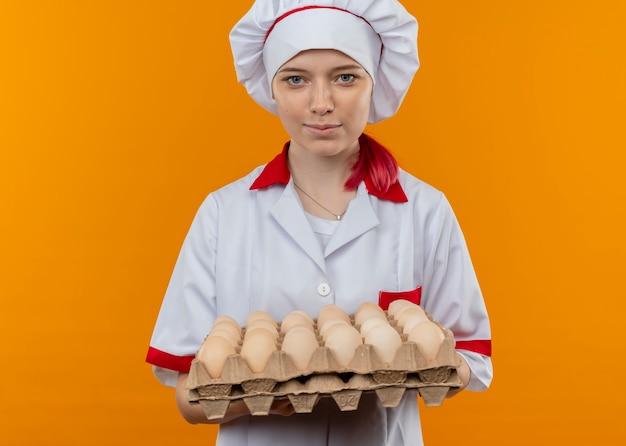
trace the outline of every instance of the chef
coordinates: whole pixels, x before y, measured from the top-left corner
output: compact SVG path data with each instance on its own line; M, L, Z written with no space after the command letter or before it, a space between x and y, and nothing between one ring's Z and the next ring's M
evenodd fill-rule
M490 326L486 308L461 229L444 194L400 168L387 148L363 132L367 124L381 121L395 115L418 68L416 20L397 0L257 0L230 33L237 77L257 103L278 117L290 138L276 157L238 180L210 193L197 211L178 258L156 322L147 356L159 381L176 389L179 410L190 423L220 422L218 445L423 445L416 391L406 391L398 407L384 408L375 394L363 394L357 410L341 412L331 398L321 398L311 414L296 414L288 402L276 402L268 416L251 416L243 403L231 404L223 419L208 421L200 406L187 403L185 385L192 359L218 315L229 315L242 326L253 311L264 310L279 322L292 310L303 310L313 317L327 304L335 304L351 314L366 300L386 308L394 299L406 299L419 304L454 335L461 364L459 375L466 390L480 391L488 388L492 375Z

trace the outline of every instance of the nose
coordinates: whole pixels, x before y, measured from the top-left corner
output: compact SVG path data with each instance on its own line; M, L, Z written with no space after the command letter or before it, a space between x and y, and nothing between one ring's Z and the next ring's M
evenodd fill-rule
M334 109L334 103L332 93L329 86L324 83L320 82L320 83L315 84L311 90L310 111L316 114L321 115L332 112Z

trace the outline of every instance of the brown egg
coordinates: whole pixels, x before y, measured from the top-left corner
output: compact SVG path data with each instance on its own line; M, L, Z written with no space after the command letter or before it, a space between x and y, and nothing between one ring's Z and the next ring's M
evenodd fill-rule
M254 327L262 327L273 331L278 332L279 329L277 324L274 322L267 319L259 318L260 319L255 319L250 321L246 324L245 329L247 330Z
M364 339L372 328L379 325L389 325L387 318L383 319L379 317L371 317L363 322L360 327L360 333L362 338Z
M332 319L342 319L351 324L350 318L346 312L338 306L333 304L330 304L323 307L320 311L317 318L317 324L318 328L322 327L326 322Z
M296 310L291 312L285 316L280 325L280 332L285 333L295 326L302 325L310 327L311 331L313 331L314 321L312 317L306 313L300 310Z
M241 334L242 330L242 328L233 321L230 321L226 319L222 318L217 318L213 324L213 328L218 327L227 327L227 328L235 333L237 333Z
M404 326L408 320L415 316L422 316L426 319L428 319L423 309L418 306L414 306L416 307L411 307L405 308L400 311L395 315L395 319L397 320L400 327L404 327Z
M258 321L253 321L250 325L246 326L244 334L244 340L253 332L257 330L264 330L271 334L275 341L277 340L279 336L278 329L272 325L269 321L263 320L256 320Z
M384 315L384 310L377 304L373 302L367 301L361 304L357 309L355 313L356 314L367 308L373 308L377 310L377 311L381 311Z
M361 303L359 307L357 309L356 313L362 310L363 309L371 307L378 308L380 308L382 312L382 309L379 305L373 302L369 301L364 301L366 302Z
M397 312L404 308L412 307L416 307L419 306L407 300L403 299L397 299L399 300L392 301L389 305L388 310L388 314L393 317L395 318Z
M362 340L360 334L353 326L339 323L331 326L326 333L326 337L324 341L324 346L328 348L333 355L340 367L347 367L354 357L357 348L362 344Z
M341 324L344 325L351 327L352 325L344 319L336 318L335 319L331 319L326 321L319 329L319 335L323 338L321 339L325 339L328 331L331 327L337 324Z
M203 364L208 373L211 378L218 378L221 376L226 359L231 355L235 355L235 349L230 341L220 336L207 336L196 354L196 358Z
M241 339L241 335L233 332L226 327L218 325L219 326L214 326L208 336L220 336L226 339L235 347L238 345Z
M381 308L377 306L362 306L355 314L354 321L356 326L362 325L365 320L375 317L383 319L386 321L388 320L387 316Z
M406 334L410 333L410 332L414 326L421 322L428 321L430 320L424 312L423 314L411 314L409 318L401 325L399 324L402 328L403 333Z
M437 356L445 338L445 334L438 325L431 321L425 321L417 324L413 327L408 336L408 340L416 343L418 349L424 358L429 361L435 359Z
M276 349L276 338L271 332L263 328L259 327L256 329L247 333L243 341L240 354L253 373L260 373L264 371L271 355Z
M259 320L265 320L271 323L272 323L277 329L278 325L274 319L270 314L266 312L261 310L256 310L258 311L255 311L249 315L246 322L246 326L250 325L253 322Z
M316 336L306 325L298 325L293 327L286 333L282 342L281 348L290 358L298 370L305 371L309 367L313 354L319 346Z
M236 322L236 320L229 316L225 315L220 315L222 316L217 317L213 325L217 325L226 324L231 326L240 333L241 333L242 330L240 325Z
M396 329L389 325L379 325L372 328L369 331L364 341L365 344L370 344L381 361L387 364L393 362L398 350L402 344L402 339Z
M278 331L278 325L274 319L267 311L258 310L253 312L252 312L246 321L246 328L254 325L258 323L263 324L267 326L270 324ZM259 322L263 320L265 322Z
M307 320L307 322L314 326L315 322L312 316L308 313L302 310L295 310L290 313L292 314L296 314L302 316L303 318Z

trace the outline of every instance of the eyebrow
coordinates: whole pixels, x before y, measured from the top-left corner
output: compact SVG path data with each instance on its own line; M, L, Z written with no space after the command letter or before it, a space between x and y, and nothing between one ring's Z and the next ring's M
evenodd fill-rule
M334 72L338 71L353 70L357 69L358 70L364 70L364 68L357 64L349 64L333 67L330 71ZM292 67L288 66L282 67L284 68L279 69L278 73L301 72L307 72L309 71L303 68L299 68L296 66Z

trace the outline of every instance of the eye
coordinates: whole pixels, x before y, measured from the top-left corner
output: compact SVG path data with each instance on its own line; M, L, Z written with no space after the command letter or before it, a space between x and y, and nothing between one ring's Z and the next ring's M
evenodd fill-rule
M355 77L356 79L355 75L349 74L342 74L338 76L338 81L342 83L348 83L354 81Z
M288 84L293 85L299 85L303 83L303 78L300 76L291 76L286 79L286 80Z

